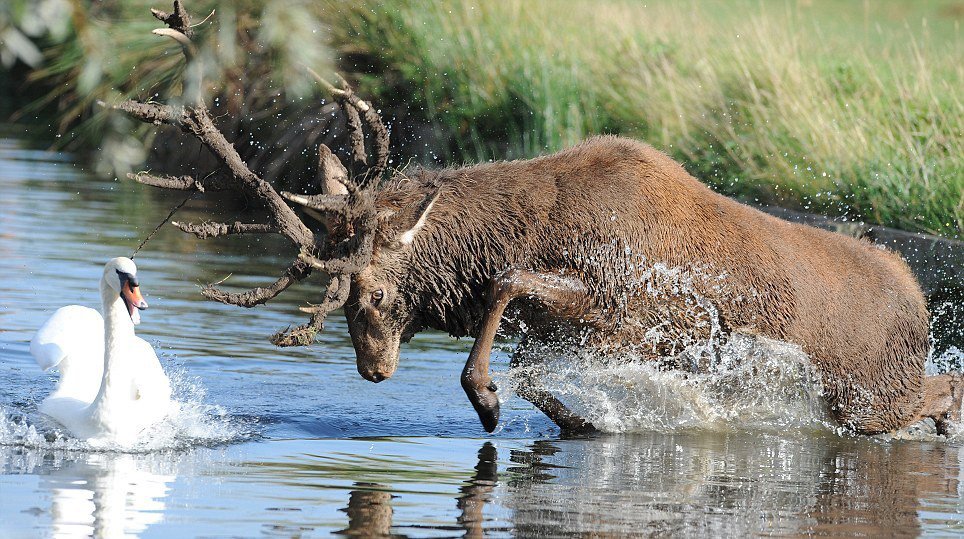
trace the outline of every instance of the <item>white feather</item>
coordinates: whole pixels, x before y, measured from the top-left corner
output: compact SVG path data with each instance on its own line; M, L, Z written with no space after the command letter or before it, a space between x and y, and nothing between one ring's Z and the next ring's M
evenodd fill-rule
M118 268L132 275L136 272L133 261L124 258L110 260L105 268L101 288L104 317L92 309L74 305L58 309L35 334L30 346L31 352L40 367L46 370L56 367L60 370L60 379L54 392L43 401L39 409L62 425L75 436L82 439L112 442L127 445L134 443L142 430L164 418L172 407L170 383L149 343L134 335L134 322L123 299L119 295L120 283L117 277Z

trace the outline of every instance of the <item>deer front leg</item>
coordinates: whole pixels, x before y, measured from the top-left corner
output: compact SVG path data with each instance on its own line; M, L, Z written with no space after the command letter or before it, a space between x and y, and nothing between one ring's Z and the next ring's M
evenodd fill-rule
M512 300L521 297L528 297L546 306L552 316L575 320L585 317L590 308L587 290L584 284L577 279L560 275L538 273L519 269L512 269L492 279L488 293L487 304L481 331L474 344L461 376L461 384L487 432L492 432L498 423L499 415L499 403L495 392L496 388L489 374L489 367L492 346L505 309Z

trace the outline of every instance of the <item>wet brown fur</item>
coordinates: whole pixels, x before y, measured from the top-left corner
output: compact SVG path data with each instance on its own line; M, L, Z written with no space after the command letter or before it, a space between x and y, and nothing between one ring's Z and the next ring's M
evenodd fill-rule
M707 298L717 310L723 331L749 331L799 344L820 370L832 414L843 424L863 434L890 431L920 419L924 405L924 362L928 347L928 314L923 296L907 265L895 254L863 241L783 221L711 191L667 156L643 143L619 137L595 137L570 149L531 160L492 163L435 171L420 170L398 178L376 196L382 214L376 251L370 266L356 277L346 310L355 342L361 372L363 355L390 363L389 376L397 364L398 342L423 328L435 328L456 336L477 336L483 315L485 292L489 280L510 268L577 275L587 286L598 320L597 344L640 346L645 330L660 320L671 319L667 341L687 335L705 339L711 321L665 287L649 292L645 284L655 278L645 271L657 263L695 276L695 296ZM364 343L365 317L385 317L399 315L395 338L379 333ZM395 283L389 294L393 309L382 311L365 306L364 293L383 282ZM401 247L393 240L416 222L433 193L439 194L412 246ZM666 342L651 345L655 353L666 353Z

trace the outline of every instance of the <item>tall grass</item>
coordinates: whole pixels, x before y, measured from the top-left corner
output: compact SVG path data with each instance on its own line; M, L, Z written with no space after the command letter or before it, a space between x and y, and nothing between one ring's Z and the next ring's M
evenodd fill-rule
M365 81L385 99L412 99L435 128L451 135L454 156L467 160L526 156L562 148L595 133L614 132L641 138L682 160L692 173L724 192L759 200L854 217L908 229L959 237L964 227L964 53L959 27L960 13L932 11L933 4L880 2L718 3L709 1L669 2L513 0L474 3L451 1L410 0L388 6L374 1L338 11L335 39L355 53L367 52L384 71Z
M276 170L272 178L289 180L311 165L303 147L324 137L318 90L305 86L303 64L323 71L328 43L339 52L340 67L385 109L431 126L431 145L447 161L519 158L561 149L596 133L619 133L642 139L680 159L693 174L723 192L766 203L774 203L955 237L964 231L964 46L960 29L964 8L946 2L877 0L845 2L818 0L754 1L506 0L479 2L445 0L256 2L252 0L197 0L188 3L197 20L215 8L213 17L197 28L209 90L219 98L214 109L246 154ZM57 109L61 127L76 146L98 146L112 169L135 166L144 159L150 130L97 108L93 103L133 96L145 99L179 94L181 61L174 45L149 34L148 0L103 3L15 0L15 6L60 5L72 24L65 40L41 42L45 61L30 77L51 90L35 104ZM0 10L0 25L9 25L18 10Z

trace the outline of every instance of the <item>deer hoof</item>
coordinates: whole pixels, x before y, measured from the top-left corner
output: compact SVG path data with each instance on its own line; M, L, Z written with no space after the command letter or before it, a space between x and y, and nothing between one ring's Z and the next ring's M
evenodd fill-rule
M494 431L499 421L500 409L498 398L494 390L494 384L490 384L477 390L474 390L469 393L470 400L478 415L484 429L490 433Z
M486 432L490 433L494 431L498 424L499 418L499 407L497 403L494 408L486 410L476 410L478 411L481 423Z

